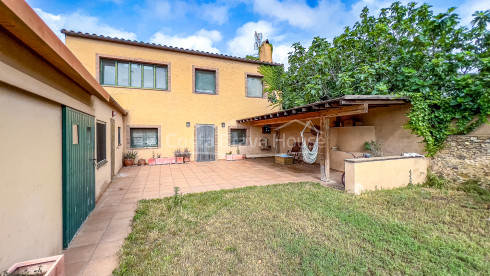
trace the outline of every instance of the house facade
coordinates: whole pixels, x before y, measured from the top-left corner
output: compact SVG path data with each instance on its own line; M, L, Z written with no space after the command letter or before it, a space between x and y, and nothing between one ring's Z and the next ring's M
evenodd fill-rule
M268 133L262 133L262 127L253 127L237 124L236 119L274 111L263 92L262 76L258 71L260 65L281 66L272 62L272 50L268 43L263 44L259 61L197 51L74 32L62 30L66 37L66 45L112 97L128 111L125 128L125 139L122 145L126 151L136 150L139 158L149 159L155 156L170 157L174 156L174 150L188 148L192 153L191 160L200 161L211 161L225 158L226 153L239 151L250 156L263 154L258 140L265 137L271 143L272 135Z

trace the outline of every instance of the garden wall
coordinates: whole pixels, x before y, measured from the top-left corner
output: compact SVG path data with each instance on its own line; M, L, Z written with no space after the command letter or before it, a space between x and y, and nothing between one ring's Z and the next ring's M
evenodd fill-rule
M447 179L457 182L463 182L463 181L475 178L481 179L490 182L490 135L459 135L449 136L445 143L444 148L438 153L434 157L431 162L432 172Z

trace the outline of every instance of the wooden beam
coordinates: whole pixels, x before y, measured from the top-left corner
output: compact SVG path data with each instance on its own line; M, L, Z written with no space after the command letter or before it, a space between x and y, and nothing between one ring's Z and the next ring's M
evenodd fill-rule
M390 105L401 104L405 104L408 102L404 100L342 100L340 101L341 105L360 104L373 104Z
M330 119L327 117L320 117L321 131L321 141L319 150L321 155L320 164L320 169L321 181L330 181Z
M304 120L317 118L322 117L330 117L345 116L350 115L368 113L368 104L362 104L360 105L345 106L338 108L334 109L322 110L299 114L264 120L261 120L253 122L253 126L254 125L277 124L281 123L285 123L294 120Z

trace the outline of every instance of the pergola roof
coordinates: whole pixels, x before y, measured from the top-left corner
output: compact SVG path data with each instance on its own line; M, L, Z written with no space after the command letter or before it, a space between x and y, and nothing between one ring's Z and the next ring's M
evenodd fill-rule
M367 113L369 107L374 107L395 105L399 105L409 103L409 98L391 95L347 95L342 97L324 101L321 101L306 105L261 115L237 120L237 123L248 123L254 125L260 125L284 123L293 120L299 120L312 119L322 117L333 117Z

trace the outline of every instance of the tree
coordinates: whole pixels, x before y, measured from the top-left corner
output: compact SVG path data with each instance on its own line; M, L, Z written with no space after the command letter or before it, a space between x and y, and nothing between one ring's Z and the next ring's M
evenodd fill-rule
M405 6L397 2L382 10L378 17L370 16L367 7L363 10L358 21L351 27L346 27L343 33L330 42L323 38L316 37L308 49L297 43L293 44L293 51L289 56L289 71L262 66L261 70L269 87L266 91L272 104L288 108L346 95L396 94L409 97L413 105L408 115L409 119L407 126L414 134L423 137L429 155L435 154L449 134L464 134L487 122L487 117L490 113L490 57L489 53L490 35L486 25L490 22L490 11L476 12L470 29L459 25L459 18L452 7L447 12L434 15L430 5L411 3Z

